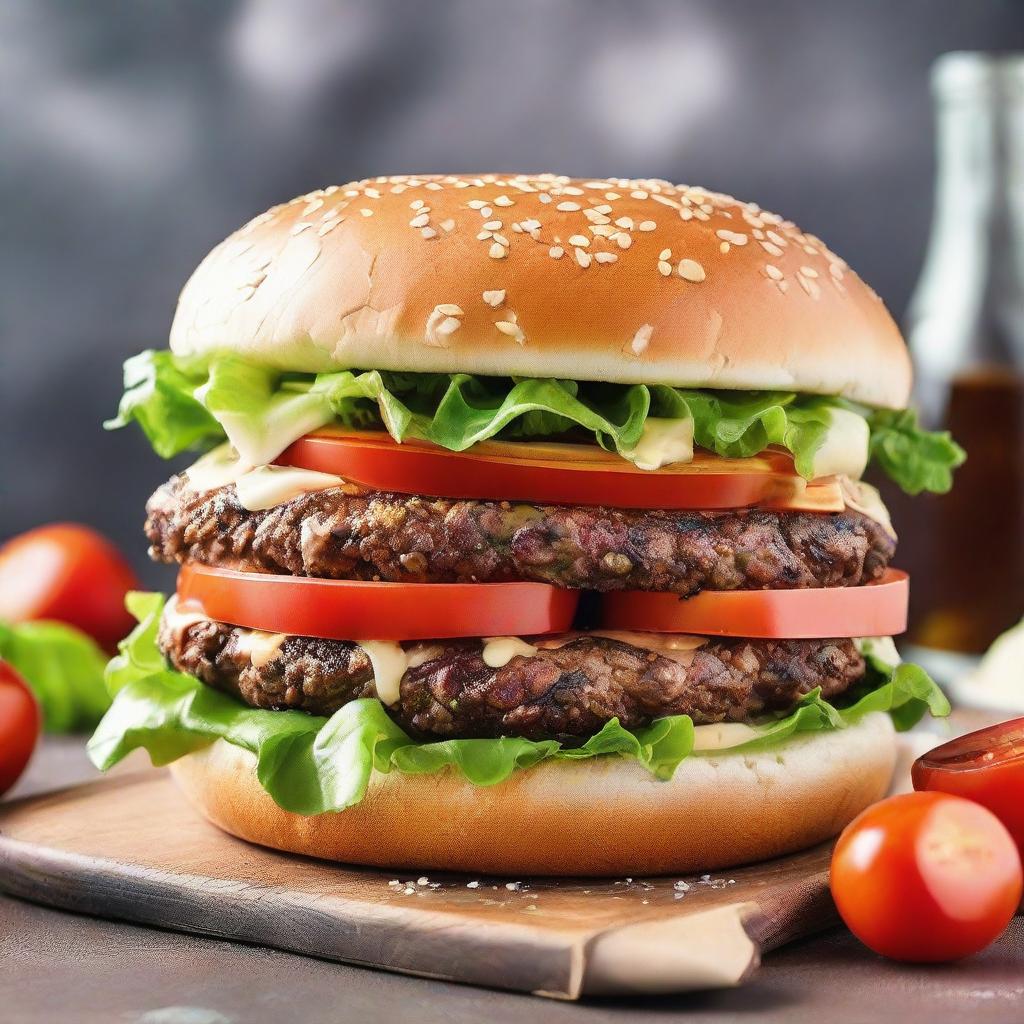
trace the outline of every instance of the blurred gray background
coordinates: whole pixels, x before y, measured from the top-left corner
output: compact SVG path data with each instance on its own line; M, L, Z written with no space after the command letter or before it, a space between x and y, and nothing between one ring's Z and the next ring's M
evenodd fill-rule
M1024 49L1024 4L1018 0L515 0L265 0L66 3L58 0L5 0L0 15L0 538L53 519L78 519L99 527L121 543L149 582L169 577L146 566L140 526L145 497L169 473L135 431L104 435L99 424L118 404L121 359L143 347L164 345L177 293L197 261L224 235L272 203L318 186L381 173L516 170L662 178L706 185L756 201L820 235L872 282L896 314L901 316L918 271L931 213L932 129L927 73L934 56L950 49Z

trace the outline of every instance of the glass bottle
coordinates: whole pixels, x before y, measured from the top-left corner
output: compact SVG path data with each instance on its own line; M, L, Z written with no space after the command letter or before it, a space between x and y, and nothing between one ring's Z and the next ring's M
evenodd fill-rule
M928 650L977 654L1024 615L1024 57L955 52L939 58L933 69L932 84L936 111L937 169L933 223L923 269L908 310L906 330L916 369L918 403L928 427L946 426L969 454L948 495L914 499L915 510L905 506L902 534L915 578L910 641Z

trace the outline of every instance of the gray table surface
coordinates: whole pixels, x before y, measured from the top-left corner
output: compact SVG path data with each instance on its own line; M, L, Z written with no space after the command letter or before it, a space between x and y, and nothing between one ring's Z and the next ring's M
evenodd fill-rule
M293 1022L451 1024L537 1020L593 1023L628 1019L657 1022L684 1017L695 1024L739 1019L756 1024L900 1020L906 1023L967 1019L980 1022L1024 1020L1024 919L1018 917L1000 941L980 956L953 966L921 968L892 964L872 955L841 929L770 954L754 979L742 989L658 999L567 1004L348 967L271 950L67 914L0 896L0 1020L7 1024L65 1022L139 1024L289 1024ZM26 795L94 776L79 741L49 739L11 796Z

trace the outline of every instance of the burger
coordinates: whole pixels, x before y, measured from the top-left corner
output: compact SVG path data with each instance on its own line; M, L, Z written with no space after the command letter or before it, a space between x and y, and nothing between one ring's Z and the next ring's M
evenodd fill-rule
M962 454L947 435L924 433L907 407L912 369L899 331L877 296L824 243L780 217L721 193L659 181L488 174L384 177L316 190L257 216L206 256L182 291L166 351L147 351L126 361L126 390L113 426L138 422L160 456L205 452L151 496L145 528L153 559L180 566L175 595L133 594L129 605L139 623L107 670L113 704L89 745L100 769L143 747L209 820L237 837L283 850L362 865L512 874L628 875L707 870L779 855L828 839L890 786L897 731L949 706L922 669L900 662L891 637L906 627L907 577L891 567L897 538L878 491L861 479L870 463L909 492L946 490Z

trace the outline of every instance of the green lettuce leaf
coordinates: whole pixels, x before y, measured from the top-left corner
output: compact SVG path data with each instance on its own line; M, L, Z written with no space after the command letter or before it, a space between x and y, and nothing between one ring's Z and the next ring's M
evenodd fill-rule
M124 361L124 390L117 416L103 423L106 429L117 429L135 421L141 427L157 454L164 458L170 458L182 451L212 447L224 439L224 429L194 396L194 391L208 380L209 373L205 361L176 357L167 351L147 350Z
M114 701L89 743L90 758L103 771L137 748L146 748L155 764L165 764L220 739L253 753L260 782L280 807L306 815L349 808L362 800L373 771L428 774L455 769L474 785L491 786L547 760L573 760L615 755L633 760L660 779L670 779L681 761L694 754L694 724L688 716L669 716L633 732L613 720L579 747L566 747L554 740L534 741L514 737L420 742L405 734L376 699L353 700L328 719L298 712L256 710L168 667L154 643L163 601L161 595L131 595L130 608L141 621L110 665L107 678ZM777 746L799 733L844 728L871 711L888 711L899 730L910 728L928 711L936 715L948 714L949 704L926 674L914 665L896 665L866 644L868 676L853 704L840 710L823 700L819 690L807 695L792 711L760 724L758 736L731 749L739 751Z
M695 444L718 455L740 458L756 455L772 444L792 452L798 472L810 480L815 474L815 457L842 425L835 422L839 412L863 417L870 431L869 452L880 467L909 493L949 490L952 470L964 460L964 453L947 434L922 431L913 412L876 410L840 399L787 392L714 391L653 385L618 385L567 380L504 378L454 374L341 371L316 375L282 373L229 355L208 363L149 350L125 362L125 392L117 416L105 425L111 430L136 420L161 456L169 457L186 449L206 449L228 438L246 462L257 465L271 461L291 442L311 430L335 421L351 427L385 427L398 441L416 437L458 452L488 438L517 439L581 435L627 457L640 440L647 418L693 419Z
M952 471L966 460L966 453L952 438L948 432L930 432L920 429L915 410L874 410L867 416L871 432L870 450L872 458L887 475L909 494L915 495L923 491L946 494L952 487Z
M0 623L0 659L10 663L29 685L39 701L46 731L56 733L84 731L94 727L111 703L104 681L105 654L90 637L65 624L48 621L33 621L17 624Z

